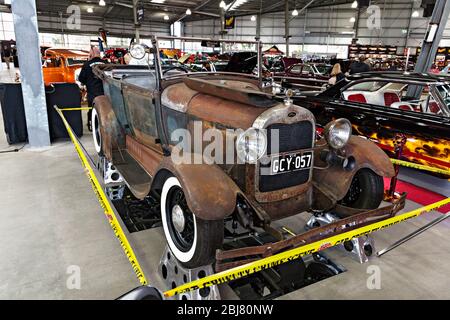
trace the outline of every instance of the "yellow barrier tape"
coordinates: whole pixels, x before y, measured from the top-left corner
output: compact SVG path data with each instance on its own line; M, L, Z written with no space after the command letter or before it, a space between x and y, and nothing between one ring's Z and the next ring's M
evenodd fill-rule
M130 244L123 231L111 206L93 170L81 148L81 146L74 134L71 128L60 109L55 106L56 110L60 116L73 143L94 191L101 205L108 220L126 255L138 279L143 286L147 284L146 278Z
M77 111L81 110L79 111L88 110L92 110L92 108L90 107L79 107L75 108L66 108L60 109L58 110L65 111Z
M450 170L441 169L418 164L406 161L395 159L391 159L392 163L398 165L402 166L421 170L426 171L448 175L450 176Z
M418 216L441 207L450 203L450 198L448 198L421 208L416 209L407 213L387 219L383 221L366 226L341 234L300 247L293 249L241 266L237 267L212 275L203 278L180 286L164 293L165 297L169 297L195 290L232 281L263 270L268 269L313 253L341 244L354 238L358 238L376 231L384 229L396 224Z

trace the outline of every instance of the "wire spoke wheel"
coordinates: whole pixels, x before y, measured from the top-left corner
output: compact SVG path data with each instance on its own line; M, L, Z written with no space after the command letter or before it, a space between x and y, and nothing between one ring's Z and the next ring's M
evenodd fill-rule
M196 216L189 207L187 198L179 179L171 175L164 183L161 193L161 214L163 229L167 242L168 246L175 257L184 267L190 268L194 268L207 265L214 261L216 250L222 246L224 234L224 223L223 219L217 220L204 220Z
M358 173L353 180L350 187L348 192L344 199L342 200L342 204L346 206L350 207L355 203L357 202L361 195L362 191L362 190Z
M169 192L167 197L166 208L167 216L166 214L167 224L171 235L177 248L184 252L188 251L192 248L194 241L195 226L194 217L191 211L189 210L183 190L177 186L173 186Z
M345 206L353 208L364 209L377 209L383 200L384 190L384 183L383 178L371 170L364 168L357 172L354 177L347 193L340 203Z

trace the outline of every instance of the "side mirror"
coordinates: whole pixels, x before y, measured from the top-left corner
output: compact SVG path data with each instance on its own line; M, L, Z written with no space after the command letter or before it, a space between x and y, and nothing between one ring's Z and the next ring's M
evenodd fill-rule
M118 298L116 299L119 300L164 300L163 295L159 290L154 287L148 286L141 286L134 289Z

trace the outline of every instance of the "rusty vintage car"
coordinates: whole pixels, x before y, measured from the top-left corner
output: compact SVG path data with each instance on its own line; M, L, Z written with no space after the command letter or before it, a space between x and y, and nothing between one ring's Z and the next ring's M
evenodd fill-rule
M150 66L130 66L102 65L96 66L94 72L104 81L105 95L96 98L92 118L94 143L96 151L110 161L122 175L129 189L136 198L143 199L154 193L159 199L164 233L173 255L186 267L196 267L213 262L215 257L219 260L224 239L224 223L231 221L247 230L263 229L276 235L280 241L271 248L281 250L328 235L392 216L400 209L391 205L387 211L378 209L384 194L383 177L393 177L394 170L389 158L373 142L351 135L351 124L343 118L329 123L322 138L316 137L316 120L311 112L287 98L284 103L276 101L261 84L261 64L257 76L223 72L203 72L191 73L183 67L174 66L163 69L158 52L159 38L153 37L151 49L137 44L129 51L136 57L147 57ZM271 222L307 211L318 216L331 210L343 218L343 224L301 235L283 242L282 236L271 226ZM233 148L225 155L231 162L220 163L204 154L208 145L205 141L180 153L179 140L174 138L178 130L183 129L195 137L198 128L204 131L212 128L224 141L231 137ZM180 162L174 160L174 154L181 154L194 162ZM222 257L248 256L248 250L229 255L224 251ZM267 255L268 247L253 250L255 254ZM246 42L256 46L260 57L261 45L257 42ZM196 39L176 39L186 41L201 41ZM278 150L273 153L273 145L278 145Z
M44 82L46 86L56 83L76 83L78 75L84 63L88 60L89 54L87 51L66 49L47 49L45 52L43 64L43 72Z

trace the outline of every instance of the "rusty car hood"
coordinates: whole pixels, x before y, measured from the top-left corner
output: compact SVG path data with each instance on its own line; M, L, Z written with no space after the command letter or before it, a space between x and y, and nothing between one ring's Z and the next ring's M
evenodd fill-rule
M256 118L266 110L279 104L271 95L263 92L254 84L250 82L235 80L204 80L196 78L187 78L182 82L176 83L166 88L162 94L162 104L169 108L180 112L187 113L200 119L232 128L247 128L251 127Z

